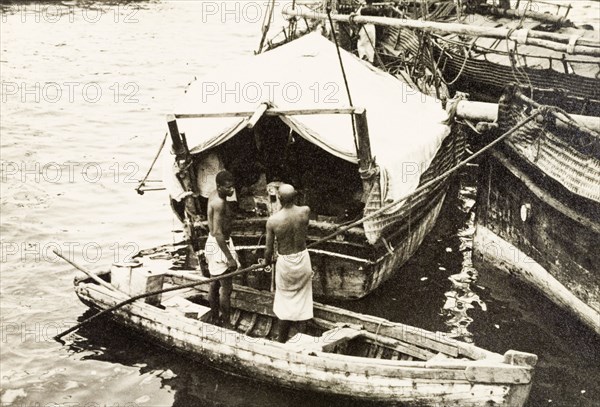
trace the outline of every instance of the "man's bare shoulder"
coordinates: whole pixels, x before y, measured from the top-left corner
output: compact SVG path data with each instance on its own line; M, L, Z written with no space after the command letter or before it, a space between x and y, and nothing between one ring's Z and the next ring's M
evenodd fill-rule
M277 212L268 217L267 226L269 227L273 227L280 223L282 219L282 217L281 212Z
M303 215L308 216L309 216L311 211L309 206L298 206L299 210Z
M217 192L218 191L213 191L210 195L208 199L207 205L212 208L215 209L222 209L225 205L226 201L220 197L219 196Z

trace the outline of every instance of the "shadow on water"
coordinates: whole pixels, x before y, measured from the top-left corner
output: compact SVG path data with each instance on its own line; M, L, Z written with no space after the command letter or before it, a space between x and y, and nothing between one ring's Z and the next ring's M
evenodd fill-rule
M448 336L474 343L486 349L500 353L513 349L538 354L539 360L528 406L595 406L600 397L597 379L600 375L600 339L569 315L559 309L539 293L519 283L509 276L492 270L476 270L471 263L472 239L474 228L473 207L476 188L476 167L472 167L460 174L457 185L450 190L437 225L417 253L396 276L363 300L334 304L359 312L375 315L428 330L444 332ZM81 329L69 348L74 356L138 368L139 376L150 375L160 380L162 388L169 388L174 394L174 406L206 405L221 406L259 405L263 406L298 405L329 406L342 404L341 398L286 389L230 375L169 350L146 342L132 331L125 330L109 319L105 318ZM343 400L343 405L360 406L373 405ZM91 315L89 311L79 319Z
M451 188L435 228L427 237L417 253L401 268L397 274L369 296L357 302L337 302L336 305L360 312L378 315L391 320L434 331L444 332L447 336L462 340L501 354L511 349L535 353L539 358L528 406L597 406L600 395L598 380L600 376L600 338L568 314L561 310L538 292L508 276L495 270L475 269L471 261L477 172L477 166L471 166L459 175L456 187Z

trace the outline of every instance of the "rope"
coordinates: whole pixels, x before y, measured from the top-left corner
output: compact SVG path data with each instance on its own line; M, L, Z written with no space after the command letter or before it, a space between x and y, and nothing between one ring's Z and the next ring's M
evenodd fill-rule
M576 120L571 117L569 113L562 109L556 106L544 106L526 96L521 94L522 100L537 109L544 109L544 111L553 115L557 120L561 121L566 124L573 127L580 132L589 135L587 136L598 137L597 133L585 126L579 124ZM563 115L564 117L560 116Z
M297 19L296 17L292 17L292 19L290 21L290 39L292 40L295 38L296 34L297 23ZM292 11L294 11L296 7L296 0L293 0L292 3ZM275 0L272 1L275 3Z
M396 205L414 196L433 185L446 178L490 149L508 137L535 118L539 111L535 109L532 114L517 124L495 140L455 166L442 174L419 187L414 191L386 205L374 212L349 225L342 228L335 232L308 245L307 248L312 248L341 234L349 230L362 224L367 221L376 217L387 211Z
M331 29L332 34L336 48L339 61L346 90L347 92L350 107L354 107L349 86L341 54L340 49L338 42L337 37L331 16L331 7L328 5L326 10ZM354 117L350 116L351 120L354 138L354 142L357 153L359 149L358 145L356 126L355 127Z
M55 340L59 340L66 335L76 330L100 316L104 315L140 299L160 294L187 288L192 288L197 286L214 282L226 278L230 278L248 272L263 268L262 265L257 264L228 274L210 278L197 282L190 283L150 292L131 297L113 306L99 312L70 328L60 333L54 337ZM81 268L75 265L75 266L81 270Z
M509 45L510 41L510 38L516 30L515 28L508 30L506 38L506 43L508 58L510 62L511 66L511 72L517 84L523 87L526 87L519 79L516 74L520 74L524 78L525 78L531 90L531 96L533 96L533 88L531 80L524 67L519 68L517 65L517 56L519 55L518 50L518 45L517 41L514 41L514 49L512 52Z
M507 55L508 53L500 49L496 48L497 44L505 39L498 39L488 47L481 46L476 44L473 48L473 51L483 54L489 53L497 55ZM435 37L437 41L440 41L455 45L460 47L464 47L464 42L440 36L441 35L433 34L431 35ZM528 54L527 57L531 59L544 59L550 61L554 60L557 61L562 61L562 59L546 55L532 54ZM598 60L586 59L588 60L580 59L569 58L569 62L579 64L598 64ZM438 47L442 49L439 45Z
M143 190L142 192L141 189L145 184L155 164L163 149L167 139L169 133L165 133L165 135L161 143L158 151L154 158L148 171L144 178L139 184L136 190L139 194L143 194Z
M327 236L307 245L307 248L312 248L323 242L330 240L352 228L357 226L383 213L399 203L412 197L429 187L446 178L508 137L520 128L532 120L537 116L539 109L535 109L532 114L520 122L488 145L439 176L417 188L416 190L368 215L357 221L350 224ZM154 291L134 296L102 311L74 326L56 335L54 339L59 340L66 335L78 329L82 326L99 317L141 299L160 294L206 284L226 278L232 278L238 275L259 269L264 268L262 265L258 264L224 275L210 278L200 281ZM83 269L63 257L68 262L83 271ZM86 271L86 274L94 274L92 273Z
M525 8L524 7L523 15L522 15L518 25L518 29L522 28L523 27L523 23L525 19L527 14L527 10L530 10L531 2L531 0L529 0ZM518 13L518 6L516 10Z
M268 13L265 13L265 17L263 21L263 30L261 40L259 46L258 51L255 52L255 54L259 54L262 52L265 40L268 33L273 15L275 4L275 0L271 0L273 1L270 4L270 9Z

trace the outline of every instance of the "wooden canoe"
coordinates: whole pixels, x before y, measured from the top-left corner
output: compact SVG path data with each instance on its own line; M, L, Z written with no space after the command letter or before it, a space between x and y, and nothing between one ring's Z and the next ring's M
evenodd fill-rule
M315 303L314 314L304 333L295 335L285 344L272 340L278 323L272 311L272 293L235 285L232 300L231 330L207 323L207 285L202 285L152 305L141 300L114 311L112 316L118 323L135 330L156 343L228 372L290 388L336 395L342 400L354 399L417 406L431 405L456 406L523 406L528 397L537 356L510 350L503 355L490 352L473 345L449 339L445 335L334 307ZM127 298L126 294L87 279L75 281L75 290L82 302L95 309L105 309ZM170 273L164 284L175 284L201 279L200 274ZM107 282L111 280L109 273L102 276Z

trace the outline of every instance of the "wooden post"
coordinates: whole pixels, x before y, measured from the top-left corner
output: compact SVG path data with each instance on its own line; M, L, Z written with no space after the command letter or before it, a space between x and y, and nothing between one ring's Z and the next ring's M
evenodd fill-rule
M169 132L171 137L174 151L178 159L183 154L184 150L183 144L181 140L176 119L175 119L174 115L168 115L167 118Z
M195 224L199 223L200 219L200 214L196 202L196 198L198 194L196 179L191 156L184 136L180 134L175 116L170 114L167 117L169 131L173 144L173 149L176 156L175 160L179 169L177 175L185 192L189 193L184 197L185 207L185 216L184 223L190 242L187 255L186 263L190 266L200 266L200 262L196 254L200 248L195 228Z
M269 106L267 103L261 103L257 109L249 120L246 126L248 129L252 129L264 114L267 110Z
M377 169L373 157L372 157L366 110L358 108L354 115L357 135L357 143L358 149L357 153L359 161L359 171L363 184L363 202L366 202L367 196L370 192L374 177L377 173Z
M199 214L196 207L195 196L198 193L192 166L192 160L185 139L179 132L177 122L173 114L167 117L169 130L173 144L173 148L176 156L176 160L179 170L177 175L185 192L191 192L185 198L186 211L191 215L197 216Z

